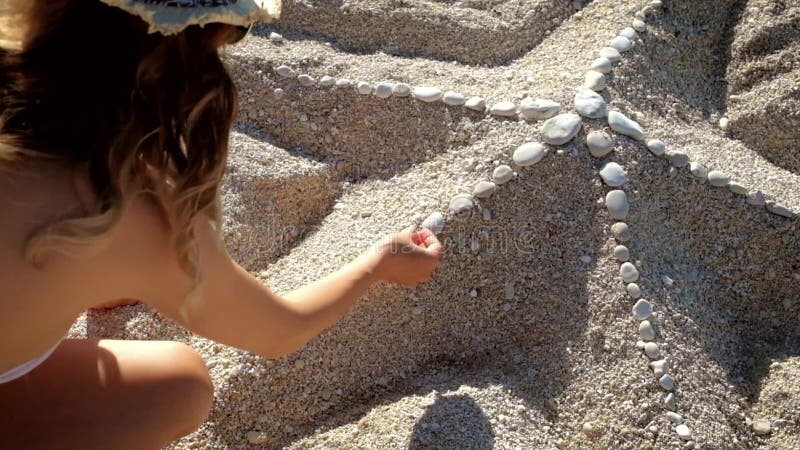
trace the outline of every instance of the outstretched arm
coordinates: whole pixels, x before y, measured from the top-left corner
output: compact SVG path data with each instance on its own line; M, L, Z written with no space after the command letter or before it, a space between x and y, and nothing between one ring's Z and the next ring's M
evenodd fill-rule
M201 268L204 278L196 296L185 298L172 289L164 289L172 295L155 295L152 302L155 307L194 332L219 342L269 357L279 357L301 348L310 340L339 320L372 285L381 280L411 286L427 281L442 257L442 247L430 231L408 229L387 238L340 269L313 283L282 296L275 294L231 259L209 224L198 227L198 237L201 254ZM174 265L159 278L164 286L175 286L175 280L183 276L184 280L180 285L187 287L188 278Z
M433 233L425 229L408 228L397 234L385 237L380 243L337 271L317 281L286 294L283 299L307 321L307 325L296 328L294 332L294 340L287 340L288 350L282 353L288 353L302 347L307 342L340 319L372 284L378 281L385 281L412 287L429 280L432 273L439 264L443 254L441 245Z

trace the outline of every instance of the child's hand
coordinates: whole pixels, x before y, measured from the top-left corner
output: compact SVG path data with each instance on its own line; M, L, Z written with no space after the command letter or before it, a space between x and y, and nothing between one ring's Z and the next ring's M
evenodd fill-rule
M424 228L418 229L410 227L401 232L384 238L379 245L380 259L376 269L376 275L382 280L407 286L414 287L418 284L429 280L433 271L439 266L443 255L443 247L434 234L429 230Z

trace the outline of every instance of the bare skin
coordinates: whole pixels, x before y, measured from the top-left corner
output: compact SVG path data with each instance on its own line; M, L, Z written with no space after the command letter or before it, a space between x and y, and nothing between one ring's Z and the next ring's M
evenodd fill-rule
M116 448L120 449L159 448L196 428L204 422L213 402L213 387L202 360L193 350L181 344L169 342L65 340L51 357L28 375L8 383L0 384L0 409L9 412L0 423L4 444L10 448L41 449L62 448L99 449Z
M137 300L129 299L121 299L119 300L113 300L93 307L93 309L101 310L105 310L112 309L123 306L127 306L137 304L138 302Z
M197 233L203 282L191 297L192 280L183 272L170 248L168 227L156 199L142 193L130 204L107 245L94 254L78 257L52 252L40 270L23 261L22 254L27 237L37 228L56 219L80 213L94 199L82 172L54 163L39 163L0 173L0 297L0 374L38 356L61 339L77 316L85 309L120 299L140 299L193 332L213 340L274 359L296 351L343 316L365 291L376 282L385 281L411 286L428 280L441 260L443 248L430 231L408 229L390 237L335 272L314 283L282 296L273 293L231 259L210 223L198 218ZM212 389L203 361L189 348L170 342L65 340L48 360L26 376L0 386L0 410L15 413L0 415L0 435L18 439L18 448L86 448L123 448L126 443L137 448L158 448L191 431L205 420L212 399ZM174 393L182 393L178 402Z

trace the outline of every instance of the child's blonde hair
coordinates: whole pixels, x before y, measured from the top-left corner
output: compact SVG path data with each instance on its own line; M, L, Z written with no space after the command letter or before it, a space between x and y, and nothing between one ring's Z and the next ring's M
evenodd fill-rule
M94 0L4 0L0 8L0 160L12 164L15 159L50 158L88 166L91 184L101 201L89 216L49 224L29 238L25 257L39 265L48 250L73 253L102 244L119 218L128 200L144 190L156 193L170 222L174 248L186 272L198 276L193 222L201 214L219 225L220 208L218 191L227 158L229 130L237 108L237 92L217 52L236 32L235 27L219 24L189 27L175 36L148 34L146 24L136 17Z

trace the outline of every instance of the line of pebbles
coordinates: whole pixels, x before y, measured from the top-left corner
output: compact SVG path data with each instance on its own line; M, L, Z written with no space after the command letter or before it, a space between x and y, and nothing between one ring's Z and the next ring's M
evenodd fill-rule
M502 101L489 106L484 98L477 96L468 97L456 91L444 91L436 87L422 86L413 87L405 83L381 82L376 84L325 75L318 79L308 74L300 74L290 66L282 65L275 69L276 74L284 78L295 79L304 87L314 87L353 88L358 93L365 96L370 95L383 99L391 97L411 97L420 101L430 103L442 102L453 107L461 106L471 110L499 117L518 118L528 121L544 121L542 132L548 144L558 146L566 144L579 132L582 124L581 118L573 113L560 114L561 104L550 100L525 98L519 105L509 101ZM606 103L598 92L603 91L606 85L606 76L621 59L621 53L631 49L638 34L646 30L645 17L661 6L661 0L653 0L649 5L637 13L631 27L627 27L605 47L599 50L599 57L592 62L586 74L584 87L578 89L575 98L575 108L580 115L592 119L607 118L611 128L618 133L640 140L644 139L644 131L639 124L617 111L608 111ZM768 198L760 189L751 190L739 183L730 179L723 171L711 170L699 163L689 161L688 155L677 151L667 151L665 143L656 139L646 141L647 148L656 156L664 156L673 164L669 174L675 174L679 168L689 165L691 174L706 180L714 187L728 187L734 194L746 196L749 204L766 208L770 213L789 218L794 217L795 213L785 206ZM586 140L590 153L596 157L603 157L612 150L612 139L604 132L591 132ZM491 195L489 185L481 184L481 192L484 196L460 194L454 197L449 211L454 214L470 209L475 206L474 197L485 198ZM285 95L283 88L276 88L273 93L278 99ZM271 33L270 39L277 42L283 41L277 33ZM531 151L529 142L520 153L520 157ZM500 166L499 172L509 174L507 166ZM500 182L493 180L496 185L509 181L501 175ZM534 164L537 160L526 164L523 159L521 166Z
M706 180L714 187L727 187L733 194L745 196L748 204L761 207L778 216L793 218L795 214L788 208L767 198L762 191L749 189L719 170L710 170L698 162L690 162L688 155L678 151L669 151L663 141L656 139L645 140L645 132L641 125L617 111L609 111L606 102L598 92L606 89L606 76L621 59L621 54L631 49L637 37L647 29L646 17L662 8L662 1L654 0L636 13L632 23L600 50L586 73L584 85L576 90L574 105L577 113L560 113L561 105L550 100L525 98L520 104L504 101L488 106L482 97L468 97L460 93L427 86L413 87L407 84L385 81L375 84L343 78L338 79L325 75L318 80L307 74L299 74L292 68L281 64L275 71L280 77L296 79L302 86L311 87L353 88L361 95L373 95L378 98L409 97L428 103L442 102L449 106L464 108L498 117L517 118L527 121L544 121L540 132L544 142L553 146L562 146L576 137L583 125L582 116L589 119L605 119L614 132L644 143L652 155L667 159L670 165L670 176L687 166L693 176ZM632 263L630 251L624 244L632 238L632 233L625 221L629 212L629 203L626 192L621 189L612 189L605 196L605 206L614 222L609 229L618 244L613 250L613 257L620 263L619 276L626 286L627 294L636 301L632 308L632 317L637 323L639 339L637 345L651 361L649 365L665 394L663 400L666 418L675 426L674 430L690 449L694 447L691 430L678 410L675 379L669 372L669 363L660 350L652 318L653 304L642 297L642 290L636 283L640 275L638 268ZM448 210L451 217L478 207L476 199L488 199L502 185L513 180L517 173L508 165L499 165L493 170L492 179L478 182L469 193L459 193L449 200ZM547 155L549 149L539 142L528 142L519 146L512 154L513 164L519 168L533 166ZM613 151L613 138L603 131L591 131L586 138L586 144L592 157L601 158ZM628 180L624 168L615 162L608 162L601 167L599 174L605 184L612 188L622 187ZM438 234L444 229L447 218L445 213L433 212L420 224ZM283 89L278 88L273 91L277 99L284 95ZM272 41L279 37L270 35Z

